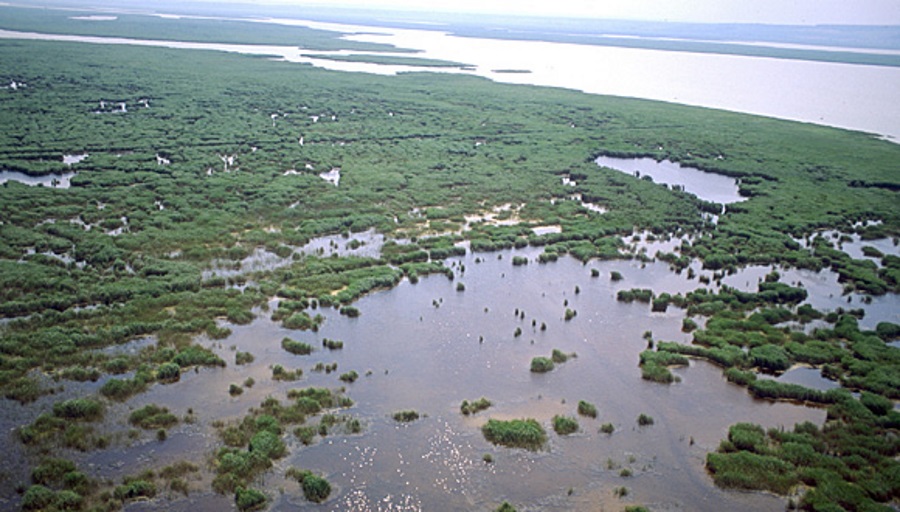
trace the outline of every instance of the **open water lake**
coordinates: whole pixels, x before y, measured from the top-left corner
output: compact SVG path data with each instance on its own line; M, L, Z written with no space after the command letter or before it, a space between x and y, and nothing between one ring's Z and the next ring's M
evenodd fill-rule
M198 43L30 33L0 30L0 38L76 41L98 44L132 44L173 48L217 50L260 55L342 71L393 74L407 72L448 72L473 74L501 82L569 88L591 93L648 99L741 112L870 132L891 139L900 139L900 67L878 66L717 54L682 52L535 41L504 40L455 36L438 30L419 30L347 25L290 19L253 19L248 21L304 26L347 33L346 38L355 41L391 44L399 48L414 49L420 53L378 54L443 60L466 63L470 68L439 68L338 61L309 57L310 50L289 46ZM330 52L315 51L321 55L343 56L362 53L346 51ZM502 70L526 71L510 73Z

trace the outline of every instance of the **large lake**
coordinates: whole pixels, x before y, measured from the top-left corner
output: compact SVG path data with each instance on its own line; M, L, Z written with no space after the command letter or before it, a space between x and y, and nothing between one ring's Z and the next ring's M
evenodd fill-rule
M460 37L435 30L416 30L346 25L287 19L256 19L250 21L304 26L347 33L347 38L356 41L383 43L422 51L415 56L470 64L472 69L419 67L333 61L308 57L307 53L343 55L360 52L322 52L287 46L192 43L13 32L0 29L0 38L40 39L216 50L269 55L285 60L312 64L329 69L386 74L415 71L469 73L501 82L572 88L590 93L649 99L741 112L870 132L900 140L900 68L702 53L679 52L532 41L521 41ZM503 72L509 70L528 71L515 73Z

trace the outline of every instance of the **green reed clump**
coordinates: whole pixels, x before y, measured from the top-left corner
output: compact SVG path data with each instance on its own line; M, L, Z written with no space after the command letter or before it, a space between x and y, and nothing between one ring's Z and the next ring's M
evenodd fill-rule
M393 419L398 422L405 423L416 421L420 418L420 414L416 411L412 410L404 410L402 411L395 412L392 416Z
M580 399L577 410L580 415L592 418L597 418L598 414L598 411L595 405L589 402Z
M530 367L530 371L536 373L545 373L551 371L556 367L554 363L551 359L541 356L539 356L532 359Z
M522 448L535 451L543 447L547 440L547 433L535 419L527 419L501 420L490 419L482 428L483 435L490 442L507 447Z
M475 400L470 402L466 400L463 401L460 407L460 412L465 415L475 414L476 413L487 409L493 405L491 401L484 397L479 398L481 399Z
M282 339L281 344L282 348L288 352L297 355L306 355L311 354L313 350L312 346L306 343L298 341L286 337Z
M129 417L129 423L135 426L148 430L160 428L168 428L178 423L178 418L166 408L153 404L149 404L131 413Z
M578 431L580 427L576 419L568 416L557 415L553 417L552 422L554 430L558 435L567 435L572 434Z

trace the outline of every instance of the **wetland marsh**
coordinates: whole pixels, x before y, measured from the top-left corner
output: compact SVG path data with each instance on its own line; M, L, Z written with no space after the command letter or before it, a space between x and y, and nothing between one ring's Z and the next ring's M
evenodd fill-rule
M0 473L1 506L12 509L124 509L495 510L505 501L522 510L588 510L644 505L651 510L783 510L789 501L807 508L893 507L900 497L898 480L900 372L899 146L867 134L712 110L486 81L476 77L431 72L386 76L339 72L228 52L4 38L0 43L0 82L28 84L2 90L1 118L38 121L0 124L0 305L0 421L6 458ZM399 50L288 26L258 33L258 23L229 22L233 44L282 44L288 35L322 51L371 52ZM141 21L131 15L97 21L64 14L101 28ZM188 20L201 42L214 21ZM68 188L27 184L65 175ZM151 32L179 20L158 19L141 29Z

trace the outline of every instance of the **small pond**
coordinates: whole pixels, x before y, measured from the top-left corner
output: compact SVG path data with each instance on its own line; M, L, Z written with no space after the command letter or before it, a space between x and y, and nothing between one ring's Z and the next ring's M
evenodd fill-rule
M776 377L760 374L760 378L770 378L782 383L791 384L797 384L814 390L825 391L840 387L839 383L823 377L819 368L800 366L796 366L789 369L782 374Z
M38 176L33 176L17 171L0 171L0 185L10 181L18 182L30 186L41 186L65 189L70 188L70 179L78 173L70 172L59 174L49 174Z
M621 158L605 156L600 156L594 160L600 166L616 170L640 178L648 175L656 183L660 183L673 187L683 187L684 191L692 194L703 200L721 204L728 204L747 200L738 193L738 183L736 179L686 166L668 160L658 161L651 158Z

